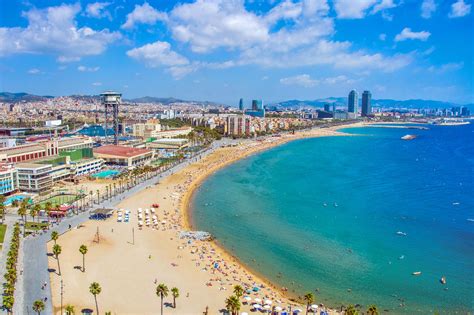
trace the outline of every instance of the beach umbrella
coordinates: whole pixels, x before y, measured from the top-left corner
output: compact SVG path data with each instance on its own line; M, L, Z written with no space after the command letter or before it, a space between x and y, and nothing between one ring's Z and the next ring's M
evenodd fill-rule
M257 304L255 304L252 306L256 309L260 309L263 307L261 305L256 303Z
M255 298L254 300L256 301L254 302L261 303L262 300L259 298Z
M257 287L253 287L253 289L252 290L256 292L258 292L260 289Z
M267 298L264 302L264 304L266 304L271 305L272 303L272 301L268 299Z
M245 296L244 299L244 300L248 301L247 302L252 300L253 299L249 296Z
M282 311L282 307L278 306L276 306L275 309L275 311L279 312Z
M270 305L264 305L263 308L268 310L272 307Z
M242 312L241 315L248 315L248 313L246 312Z
M302 312L302 309L297 308L293 310L294 313L298 313Z
M318 305L314 304L309 307L314 310L318 309Z

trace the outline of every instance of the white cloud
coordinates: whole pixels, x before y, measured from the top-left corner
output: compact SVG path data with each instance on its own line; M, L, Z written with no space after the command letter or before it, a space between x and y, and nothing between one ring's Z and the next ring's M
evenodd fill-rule
M191 48L194 52L205 53L220 47L230 48L231 49L248 47L252 45L267 41L269 37L268 32L268 26L262 18L244 8L242 1L236 0L198 0L193 3L181 4L174 8L170 15L170 25L173 36L178 41L190 44Z
M436 11L437 7L435 0L423 0L421 7L421 17L427 19L431 18L432 14Z
M77 70L81 72L96 72L101 68L97 66L98 67L88 67L81 65L77 67Z
M317 80L315 80L310 77L310 75L306 74L300 74L302 75L291 76L293 77L288 77L280 79L280 83L286 85L297 85L305 87L312 87L318 84L320 82Z
M452 4L451 6L451 10L448 16L451 18L453 18L462 17L470 14L471 8L471 4L466 4L464 0L458 0L458 1Z
M395 41L400 42L398 41L413 40L418 40L425 41L430 37L431 33L426 31L414 32L409 28L404 28L401 33L396 35L395 40Z
M38 74L42 72L40 70L36 68L33 68L27 71L29 72L27 73L32 74Z
M102 83L100 82L95 82L91 84L94 86L102 86Z
M184 57L180 55L172 50L170 44L167 42L158 41L153 43L149 44L127 51L128 56L137 60L142 61L151 67L168 66L176 66L189 64L189 61Z
M120 27L126 29L130 29L134 28L136 24L147 24L154 25L158 20L165 21L167 20L167 15L164 13L157 10L151 6L146 2L142 5L136 5L133 11L127 15L126 22Z
M382 41L385 41L386 40L386 36L388 36L384 33L382 33L379 35L379 39Z
M366 11L376 3L377 3L377 0L334 0L334 8L337 14L338 18L349 19L359 19L365 17Z
M102 18L107 17L111 20L111 16L110 13L106 10L105 9L112 3L108 2L96 2L94 3L89 3L86 7L86 15L90 17L97 18Z
M41 9L32 9L22 14L28 19L28 27L14 27L10 28L4 27L0 28L0 56L22 53L51 54L57 56L57 60L61 62L78 61L82 56L98 55L105 51L108 45L121 37L119 33L110 31L106 29L97 31L86 26L78 27L74 19L80 10L79 4L71 5L63 5Z
M398 5L392 0L382 0L382 1L374 6L372 10L372 14L374 14L380 11L386 10L389 9L394 8Z
M442 73L459 70L463 68L465 63L461 62L456 63L452 62L454 63L449 63L443 64L439 66L430 66L428 69L428 71L436 73Z

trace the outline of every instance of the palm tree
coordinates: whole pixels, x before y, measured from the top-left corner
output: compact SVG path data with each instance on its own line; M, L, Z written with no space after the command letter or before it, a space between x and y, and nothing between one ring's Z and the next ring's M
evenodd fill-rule
M237 315L241 307L241 304L239 298L238 298L234 295L233 295L228 298L225 300L227 310L231 312L232 314L233 315Z
M171 291L173 298L173 308L176 308L176 298L180 297L179 296L179 289L175 287L174 286L171 290Z
M1 195L0 196L0 217L2 221L2 225L4 222L5 210L5 206L4 204L5 200L5 196Z
M14 303L14 296L12 295L6 295L8 296L4 296L3 301L3 306L7 311L8 314L12 314L12 310Z
M233 289L233 292L237 298L243 297L242 296L244 292L244 289L239 285L235 285Z
M306 306L306 314L308 314L308 310L311 304L314 303L314 297L313 293L310 292L304 295L304 299L307 305Z
M372 304L373 305L370 305L367 311L367 314L372 315L378 315L379 313L377 308L376 305Z
M169 291L167 286L164 284L162 283L158 285L156 289L156 295L160 297L161 299L161 315L163 315L163 298L167 296Z
M25 208L23 201L17 211L17 212L20 217L22 218L23 222L23 234L25 234L26 224L26 220L25 218L27 213L26 206Z
M90 196L90 206L92 206L93 202L93 191L92 190L89 192Z
M32 218L33 223L34 221L34 219L38 214L41 209L41 206L39 204L35 204L30 210L30 215Z
M40 315L41 311L43 311L45 308L44 302L41 300L38 300L34 301L32 308L38 315Z
M97 314L99 314L99 312L97 300L97 295L101 293L101 288L99 283L95 282L94 282L90 285L89 289L90 293L94 296L96 307Z
M51 240L53 240L55 245L56 245L59 235L57 231L52 231L51 236Z
M352 304L348 306L345 311L345 315L358 315L358 311L355 309L354 304L353 306Z
M57 259L58 265L58 274L61 275L60 263L59 258L60 253L61 255L62 250L61 246L59 244L55 244L53 247L53 253L56 259Z
M46 212L48 220L48 224L49 226L50 218L50 212L51 212L53 207L51 202L49 200L47 203L46 201L44 208Z
M79 249L79 251L83 256L83 265L82 272L85 272L85 255L88 251L88 249L86 245L81 245Z
M99 205L100 201L100 192L98 188L97 190L97 198L98 202L97 202Z
M65 308L66 314L67 315L74 315L75 313L75 311L74 306L73 306L69 304L68 305L67 304Z

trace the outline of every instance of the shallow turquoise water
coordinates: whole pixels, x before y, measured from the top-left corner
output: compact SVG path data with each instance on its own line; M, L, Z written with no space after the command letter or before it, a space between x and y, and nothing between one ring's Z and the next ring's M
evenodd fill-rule
M114 170L103 170L105 171L101 171L92 175L92 177L101 178L107 178L115 176L120 173L120 171Z
M298 294L316 290L317 302L335 306L349 303L366 305L372 303L396 313L427 313L434 310L449 314L455 310L465 313L474 309L474 223L467 219L474 219L474 129L472 124L457 127L430 126L430 130L415 130L371 128L345 129L350 133L358 133L364 136L333 137L298 140L240 161L216 173L205 181L193 198L193 221L197 229L212 232L223 246L229 249L246 264L279 285L288 287ZM414 141L403 141L399 138L407 133L419 135ZM440 285L439 278L444 275L447 279L447 286ZM422 276L412 276L413 271L422 271ZM406 236L396 235L397 231L405 232Z

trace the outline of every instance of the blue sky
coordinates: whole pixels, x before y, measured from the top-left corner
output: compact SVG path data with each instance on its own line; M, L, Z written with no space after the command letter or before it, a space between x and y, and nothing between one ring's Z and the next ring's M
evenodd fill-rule
M166 0L132 1L20 1L0 0L0 90L15 92L23 91L47 95L95 94L107 89L121 90L125 97L152 96L172 96L187 99L218 101L236 105L240 96L245 99L260 98L267 102L289 99L313 99L331 96L345 96L350 89L371 90L374 98L410 99L419 98L474 104L473 81L473 40L474 24L471 0L264 0L213 0L173 1Z

